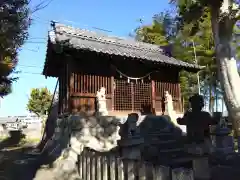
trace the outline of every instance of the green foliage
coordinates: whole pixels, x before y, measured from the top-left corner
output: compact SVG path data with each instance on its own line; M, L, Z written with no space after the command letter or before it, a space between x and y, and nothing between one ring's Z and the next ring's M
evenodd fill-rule
M229 40L229 42L232 38L232 32L231 30L239 19L240 18L239 13L239 7L240 1L238 0L226 1L228 4L223 5L223 0L171 0L170 2L176 5L178 9L178 13L182 23L181 25L183 26L186 24L192 24L193 26L190 33L195 34L201 27L201 21L203 21L205 17L204 16L205 12L208 11L210 12L210 16L215 25L217 25L219 28L216 29L216 26L213 26L216 32L213 33L217 35L217 36L222 37ZM224 9L221 8L224 7Z
M168 41L165 35L166 35L165 28L164 30L163 24L160 23L155 20L154 20L152 25L150 26L145 26L137 30L137 34L136 38L141 41L146 42L151 44L155 44L163 46L168 45Z
M153 22L149 25L142 25L136 29L136 39L145 42L162 46L172 45L172 56L180 60L191 63L197 63L205 68L199 72L201 92L209 102L210 109L213 109L214 103L214 99L216 99L220 96L222 96L222 92L219 83L217 69L215 47L211 22L211 12L210 10L213 6L215 9L221 6L222 1L215 1L199 0L195 1L189 0L177 0L173 1L177 7L178 11L176 17L167 12L153 17ZM180 72L180 79L182 94L186 103L189 97L194 93L198 92L198 83L196 74L192 74L184 71ZM240 39L239 37L240 33L239 26L234 27L233 41L232 43L235 48L238 59L240 56L240 47L239 49ZM196 53L196 58L197 62L195 62L195 55ZM195 54L194 52L194 46L195 47Z
M28 36L27 30L28 30L30 23L29 15L28 0L2 0L0 3L0 21L1 25L0 30L0 96L4 96L11 92L11 83L17 79L12 77L9 75L16 70L15 69L18 60L17 56L19 48L21 47Z
M233 36L232 47L235 47L234 51L235 49L236 56L239 61L240 57L240 45L239 47L240 41L240 29L239 25L235 25L233 31Z
M214 36L217 37L218 41L228 41L232 44L233 50L235 47L235 53L237 58L240 58L240 50L239 46L240 42L239 35L240 31L239 29L239 25L234 25L239 18L240 17L236 15L239 11L239 0L228 1L229 5L228 7L228 11L221 11L220 9L224 0L172 0L171 2L177 6L180 25L181 31L185 33L184 36L193 39L196 43L196 52L198 59L200 65L204 65L206 68L200 72L200 76L202 80L202 92L209 97L209 106L213 105L212 104L211 100L214 95L216 100L220 95L222 97L222 91L220 87L220 83L218 77L218 73L217 60L215 52L215 42ZM212 26L212 22L214 22L214 26ZM230 29L233 28L233 31Z
M168 16L167 14L162 14L158 16L155 16L151 25L143 25L139 27L135 30L136 35L135 38L136 40L152 44L163 46L169 45L168 36L167 21L169 21Z
M197 35L192 35L192 29L195 25L190 23L189 24L185 23L179 30L179 24L182 24L178 17L174 17L167 13L161 13L160 15L154 16L152 24L147 26L142 26L136 29L136 39L145 42L162 46L172 45L172 56L177 59L187 62L192 63L196 63L195 61L194 46L195 48L196 56L198 64L207 67L199 73L202 88L202 92L209 88L207 87L217 84L215 79L216 71L214 45L212 36L210 23L209 12L206 10L199 24L200 29L198 30ZM186 103L185 106L187 106L188 98L195 93L198 92L198 86L197 75L195 74L184 71L180 72L180 80L182 95Z
M50 92L47 88L36 88L32 89L29 100L27 105L27 109L31 112L32 112L39 116L42 116L47 114L49 109L51 105L52 98L52 94Z
M216 91L209 91L209 88L215 90L217 87L218 83L217 74L216 57L215 52L214 41L211 28L210 16L210 12L206 9L203 13L198 23L198 29L194 35L192 33L192 29L194 25L190 23L189 24L185 23L181 30L181 32L185 38L187 42L194 42L196 54L197 62L200 65L205 67L204 69L199 72L201 83L202 93L205 95L212 96L212 94L216 94Z
M223 0L170 0L170 4L171 3L175 4L178 8L178 12L183 21L181 22L189 23L193 23L194 29L197 29L199 26L199 19L204 18L203 16L202 16L205 10L205 8L213 8L218 9L221 7Z

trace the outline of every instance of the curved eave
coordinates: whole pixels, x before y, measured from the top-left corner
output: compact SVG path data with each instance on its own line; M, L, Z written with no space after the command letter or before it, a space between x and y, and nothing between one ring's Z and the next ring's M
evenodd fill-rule
M56 47L57 44L56 43L49 40L48 43L47 49L46 58L44 66L43 73L41 73L47 77L58 77L59 72L58 71L56 64L59 63L59 60L56 55L58 54L58 55L62 53L63 52L57 52ZM158 66L170 66L175 67L179 69L179 71L184 70L188 71L189 72L196 73L203 69L205 67L192 64L186 63L188 65L184 66L171 64L165 63L167 62L156 61L148 59L144 59L133 57L135 58L124 55L121 55L109 54L101 52L97 52L90 49L80 49L74 48L72 47L74 49L81 51L87 51L95 53L99 53L103 54L107 56L108 55L122 57L124 59L128 58L130 60L139 60L144 61L149 63L153 63ZM62 50L65 48L69 49L70 47L65 45L64 46Z

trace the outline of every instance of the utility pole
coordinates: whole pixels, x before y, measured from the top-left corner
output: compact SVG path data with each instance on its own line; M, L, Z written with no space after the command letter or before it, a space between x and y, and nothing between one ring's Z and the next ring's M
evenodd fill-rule
M196 52L195 44L193 40L192 39L194 53L195 60L195 64L198 65L197 57ZM200 89L200 83L199 72L197 72L197 77L198 89L198 93L201 94Z

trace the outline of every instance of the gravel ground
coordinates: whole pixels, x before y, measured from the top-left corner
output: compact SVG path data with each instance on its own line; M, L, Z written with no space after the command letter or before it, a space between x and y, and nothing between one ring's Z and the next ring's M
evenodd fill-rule
M28 150L30 148L25 149L21 148L22 149L13 149L4 151L0 149L0 180L54 180L52 169L46 168L41 168L41 165L43 162L44 157L28 155L23 151ZM215 157L211 159L212 163L214 161L212 168L212 176L211 180L239 180L240 174L240 155L235 154L231 156L222 158L223 156L219 157ZM22 163L24 159L32 159L28 161L30 163Z
M233 153L235 154L227 155L217 155L210 158L210 162L212 165L212 179L215 180L239 180L240 178L240 154L238 153Z
M4 151L0 151L0 180L4 180L4 178L8 180L18 180L16 179L23 180L34 180L32 179L41 180L53 180L53 177L50 169L44 169L40 168L40 163L38 159L42 157L34 157L29 155L23 154L22 149L18 150L20 149L16 150ZM23 159L30 159L28 162L30 163L24 163Z

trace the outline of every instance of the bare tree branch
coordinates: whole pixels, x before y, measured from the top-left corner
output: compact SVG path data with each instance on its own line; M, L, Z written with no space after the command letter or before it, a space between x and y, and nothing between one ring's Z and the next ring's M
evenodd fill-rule
M32 14L40 10L44 9L50 5L53 1L54 0L43 0L32 9L31 14ZM31 2L31 1L32 0L28 1Z

